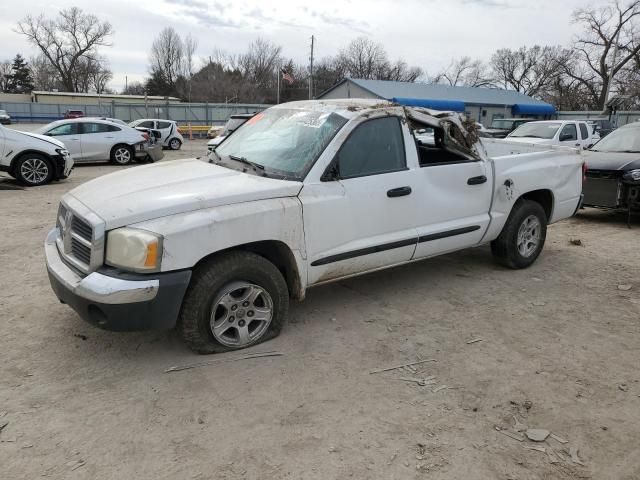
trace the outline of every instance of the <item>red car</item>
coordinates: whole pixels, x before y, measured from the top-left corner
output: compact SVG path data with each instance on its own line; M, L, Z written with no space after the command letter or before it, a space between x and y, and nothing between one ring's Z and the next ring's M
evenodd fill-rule
M80 110L66 110L64 115L64 119L71 119L85 117L84 111Z

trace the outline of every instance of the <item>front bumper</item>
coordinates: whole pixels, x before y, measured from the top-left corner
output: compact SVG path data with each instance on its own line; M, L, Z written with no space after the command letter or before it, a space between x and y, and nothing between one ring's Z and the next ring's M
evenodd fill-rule
M11 119L9 118L0 118L0 124L9 125L11 124Z
M59 231L56 227L48 235L45 242L45 251L48 274L53 291L61 302L69 305L86 321L105 330L122 331L134 331L156 329L169 329L175 326L185 292L190 281L191 270L147 275L125 273L112 269L97 271L83 277L63 261L56 245L56 240L59 236Z
M55 172L54 177L57 179L62 179L67 178L70 174L72 170L74 165L74 161L70 155L65 156L61 155L52 155L55 165Z

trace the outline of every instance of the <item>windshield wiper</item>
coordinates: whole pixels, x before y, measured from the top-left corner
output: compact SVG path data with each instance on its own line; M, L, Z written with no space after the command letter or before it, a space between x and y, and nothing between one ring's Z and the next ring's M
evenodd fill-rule
M265 167L262 165L248 160L247 158L233 155L229 155L229 158L238 162L243 163L252 167L255 169L259 169L264 171Z

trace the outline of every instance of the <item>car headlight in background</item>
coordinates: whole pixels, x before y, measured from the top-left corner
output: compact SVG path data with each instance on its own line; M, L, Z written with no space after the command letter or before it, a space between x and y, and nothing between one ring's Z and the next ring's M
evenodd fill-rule
M132 228L120 228L109 232L107 238L105 263L111 266L133 271L138 272L154 272L159 271L161 263L162 253L162 236L146 231Z
M629 181L633 181L635 182L640 181L640 169L635 169L627 172L622 176L623 180Z

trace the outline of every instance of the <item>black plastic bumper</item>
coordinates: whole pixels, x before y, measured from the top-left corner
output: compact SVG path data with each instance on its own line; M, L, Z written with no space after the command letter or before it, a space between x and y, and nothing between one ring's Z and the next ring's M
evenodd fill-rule
M136 331L170 329L175 326L179 313L183 298L191 277L191 271L172 272L155 275L151 278L159 280L159 289L156 296L151 300L133 303L111 304L99 303L80 296L66 287L49 271L49 277L52 288L61 302L70 306L86 321L102 329L114 331ZM120 274L119 278L130 280L143 279L147 280L151 277L146 275Z

